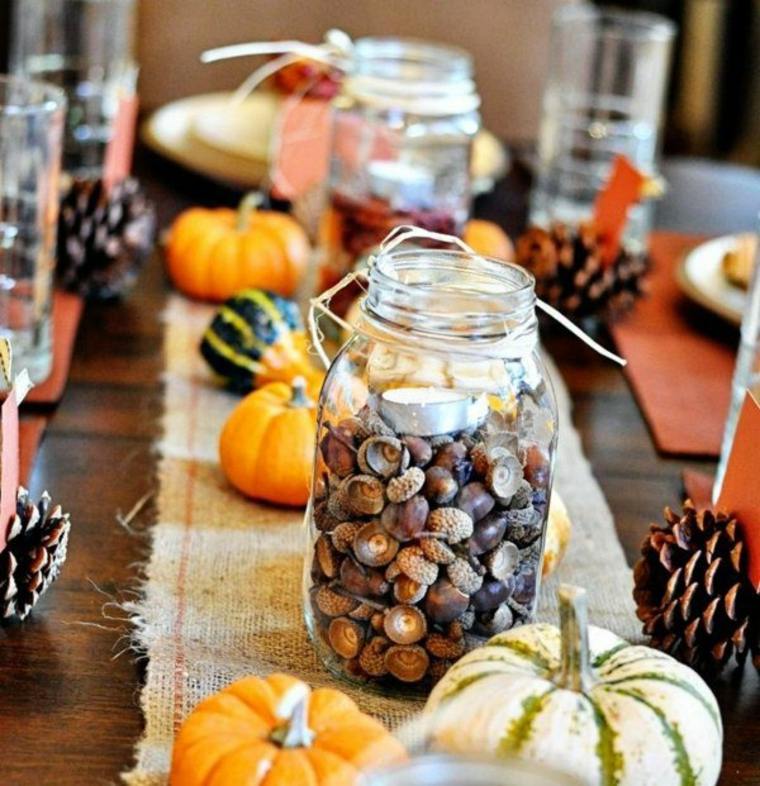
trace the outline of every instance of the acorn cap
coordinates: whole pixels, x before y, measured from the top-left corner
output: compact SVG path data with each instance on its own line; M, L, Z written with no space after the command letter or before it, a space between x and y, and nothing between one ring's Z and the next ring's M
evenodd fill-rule
M400 476L392 478L387 482L386 493L388 498L391 503L401 503L406 501L415 495L422 487L425 482L425 473L419 467L411 467L404 472Z
M345 617L338 617L331 620L328 629L328 642L335 653L344 658L349 659L357 656L361 650L364 642L364 631L360 624Z
M447 574L452 584L458 589L467 595L471 595L475 592L480 589L483 583L483 578L473 568L466 559L458 558L447 566Z
M419 540L419 545L425 557L431 561L441 565L447 565L452 563L456 558L455 552L441 539L434 537L426 537Z
M400 569L405 575L422 584L429 585L434 583L438 575L438 565L426 559L422 550L419 546L409 546L400 550L397 555L396 561Z
M504 603L492 611L479 614L473 630L480 635L489 636L495 635L504 631L511 627L514 621L513 613L508 605Z
M457 639L452 639L440 633L431 633L425 640L424 645L429 654L440 659L456 660L464 654L466 647L464 636Z
M347 554L351 550L356 533L364 526L363 522L356 522L349 521L341 523L334 528L331 534L332 544L337 551L343 554Z
M383 483L376 477L364 474L347 477L341 484L339 490L341 501L348 509L352 513L359 515L377 515L382 511L385 505L385 491Z
M319 610L327 616L334 617L338 617L347 614L356 608L359 604L357 601L350 597L337 593L325 585L318 588L315 598L315 602Z
M503 504L507 504L518 490L523 479L523 469L519 460L515 455L507 454L492 463L486 475L486 484L494 496Z
M385 654L390 644L383 636L374 636L363 648L359 657L359 663L364 672L368 675L376 678L381 677L387 674L388 670L385 664Z
M360 621L369 621L377 611L376 605L374 603L362 602L352 611L347 615L352 619Z
M418 582L403 574L400 574L393 583L393 593L394 597L399 603L406 604L414 604L423 599L427 591L427 585Z
M391 675L400 681L408 683L418 682L423 679L428 670L430 659L424 648L418 645L392 645L385 653L385 665Z
M338 575L342 556L333 545L330 537L323 533L317 540L315 544L315 555L321 571L327 578L332 579Z
M398 605L389 610L385 616L384 625L384 632L390 640L397 644L407 645L415 643L423 638L427 631L427 624L425 616L417 607L410 605Z
M500 544L497 548L487 554L483 559L483 563L493 577L500 580L504 580L514 573L519 563L520 555L518 547L513 542L505 541Z
M394 559L399 548L399 543L385 531L379 521L375 521L366 524L356 533L353 543L353 549L356 559L365 566L376 567L387 565Z
M473 519L465 512L453 507L444 507L432 511L428 517L427 523L428 529L432 532L440 534L450 543L457 543L470 537L473 532Z
M371 436L361 444L357 454L358 463L363 472L370 474L374 474L387 479L405 470L409 462L409 452L400 440L392 436Z

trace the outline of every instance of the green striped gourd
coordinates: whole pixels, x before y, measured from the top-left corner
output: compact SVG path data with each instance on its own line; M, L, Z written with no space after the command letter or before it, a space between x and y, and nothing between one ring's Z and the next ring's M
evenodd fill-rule
M722 726L716 700L704 682L694 671L662 652L643 646L634 646L606 630L586 625L586 591L563 585L559 593L561 630L546 624L527 625L498 635L460 659L435 687L426 705L427 731L432 748L449 752L512 756L559 766L588 786L714 786L719 776L722 754Z
M201 353L213 370L234 390L244 394L267 382L276 381L290 382L294 377L303 376L309 382L316 381L317 373L306 355L306 337L297 303L265 290L247 289L228 299L218 310L203 336L200 347Z

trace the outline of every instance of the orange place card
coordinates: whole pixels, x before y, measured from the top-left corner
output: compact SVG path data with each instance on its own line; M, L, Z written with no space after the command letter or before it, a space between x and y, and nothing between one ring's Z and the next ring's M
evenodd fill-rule
M636 203L640 197L642 186L646 179L644 175L635 168L625 156L619 154L615 159L606 185L598 195L594 207L593 220L602 239L602 263L609 265L614 261L618 253L630 206Z
M16 505L16 494L19 483L20 464L19 443L19 420L18 405L15 390L11 390L0 409L0 427L1 431L0 464L0 551L6 546L8 526L15 513Z
M272 190L276 197L291 200L306 193L314 186L325 181L328 173L330 146L330 127L331 119L330 102L296 95L285 100L281 109L274 141L274 151L271 170Z
M129 94L120 96L113 124L113 133L107 145L104 158L103 177L105 187L108 191L113 185L129 176L131 168L138 108L138 99L136 94Z
M735 516L742 524L744 538L748 553L748 575L754 586L760 590L760 484L758 480L758 465L760 457L760 405L752 393L748 390L741 410L721 491L717 504L717 509L724 510Z

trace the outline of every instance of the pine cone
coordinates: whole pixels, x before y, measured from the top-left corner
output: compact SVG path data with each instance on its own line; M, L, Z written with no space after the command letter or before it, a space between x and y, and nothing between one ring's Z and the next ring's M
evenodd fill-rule
M25 618L51 583L56 579L65 560L70 526L69 515L63 513L59 505L51 510L51 497L45 491L37 504L31 502L27 489L19 487L17 495L17 507L16 514L8 526L7 543L0 556L0 619Z
M638 616L644 623L643 632L651 637L651 645L671 654L707 676L714 676L734 655L741 664L751 651L756 667L760 668L760 641L758 635L760 620L758 596L747 576L745 547L737 521L723 512L697 511L692 502L686 500L681 517L669 508L664 509L665 525L651 524L649 534L642 543L642 556L634 567L634 594Z
M57 275L63 287L90 299L111 299L121 297L132 287L140 269L152 251L155 239L156 219L154 207L147 199L137 180L130 178L116 184L107 195L102 180L75 180L61 203L58 226Z
M548 231L537 227L531 227L518 238L516 249L516 261L532 272L536 278L536 292L538 296L568 315L579 318L589 316L611 317L631 306L636 298L643 293L643 280L649 266L645 254L634 254L622 247L615 260L607 267L602 263L600 237L591 223L581 224L574 234L563 224L555 221Z

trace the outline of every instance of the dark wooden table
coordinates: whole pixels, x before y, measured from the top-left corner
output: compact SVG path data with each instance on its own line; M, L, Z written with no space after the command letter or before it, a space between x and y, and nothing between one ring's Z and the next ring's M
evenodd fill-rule
M30 486L36 494L46 488L71 511L73 522L69 558L62 576L25 624L0 630L0 783L4 786L61 786L117 783L119 773L130 764L133 745L142 730L138 699L143 666L129 650L129 629L115 603L129 598L138 584L139 562L147 556L150 506L126 529L116 521L155 485L153 448L161 405L161 309L168 288L156 255L127 302L114 306L89 306L80 329L67 394L52 416ZM610 503L627 556L632 561L649 520L658 517L663 505L679 501L681 461L659 458L621 372L569 337L553 331L546 340L566 379L575 400L575 418L588 455ZM673 187L660 209L662 225L695 232L752 227L752 216L760 206L760 174L746 170L682 161L672 162L667 171ZM760 683L752 668L743 673L728 673L715 685L726 725L725 764L721 786L760 785ZM157 205L162 226L188 203L233 203L235 193L196 178L144 153L137 167ZM497 219L514 232L524 219L527 178L517 170L491 196L478 200L477 213Z

